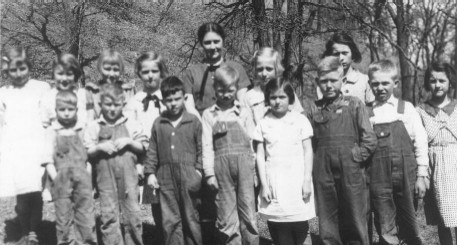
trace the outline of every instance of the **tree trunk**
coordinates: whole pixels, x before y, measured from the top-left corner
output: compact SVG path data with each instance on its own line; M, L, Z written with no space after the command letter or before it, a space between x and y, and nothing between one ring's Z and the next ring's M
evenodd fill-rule
M273 48L282 54L281 36L280 23L281 11L283 0L273 0Z
M296 22L298 10L298 0L287 0L287 23L285 33L285 46L283 63L285 67L285 74L284 74L286 77L290 77L292 58L292 52L293 44L297 36L295 31L297 24Z
M265 46L269 46L270 44L269 38L268 36L266 15L265 10L265 1L263 0L253 0L252 2L254 11L255 21L255 27L257 35L257 42L259 46L259 48Z

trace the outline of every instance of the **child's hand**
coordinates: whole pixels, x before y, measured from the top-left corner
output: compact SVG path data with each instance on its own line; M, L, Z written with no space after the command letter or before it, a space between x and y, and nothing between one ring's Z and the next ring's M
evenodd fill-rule
M148 178L147 183L148 186L155 190L155 189L159 189L160 187L158 183L158 181L155 175L154 174L150 174Z
M139 179L142 180L143 180L145 176L144 175L144 166L141 164L136 164L136 169L139 176Z
M425 195L426 189L425 177L418 177L415 186L415 194L416 194L418 198L422 199Z
M216 177L214 176L212 176L207 179L207 183L211 190L216 191L218 191L219 188Z
M111 141L108 141L101 143L97 145L98 151L100 151L109 154L107 155L111 155L116 152L117 152L117 149L113 141L109 140Z
M119 151L123 149L127 146L131 144L133 140L131 138L125 137L124 138L120 138L114 141L114 144L118 152Z
M271 192L269 188L266 188L262 187L261 190L261 194L263 199L269 203L271 202L271 198L272 198Z
M302 190L302 197L305 203L308 203L310 200L311 195L312 191L311 185L311 181L306 181L303 183Z

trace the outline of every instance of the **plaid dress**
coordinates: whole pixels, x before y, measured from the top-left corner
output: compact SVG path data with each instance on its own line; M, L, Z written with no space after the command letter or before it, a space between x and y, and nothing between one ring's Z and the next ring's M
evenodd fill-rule
M427 103L419 105L418 110L425 128L427 132L429 145L429 153L431 176L431 189L434 196L437 207L440 217L440 222L447 227L457 227L457 189L454 187L457 186L457 101L453 101L444 108L437 108Z

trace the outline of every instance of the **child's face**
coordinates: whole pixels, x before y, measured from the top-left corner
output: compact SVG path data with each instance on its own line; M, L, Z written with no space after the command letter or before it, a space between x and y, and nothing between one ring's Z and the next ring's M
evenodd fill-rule
M166 97L163 100L169 114L173 116L177 116L181 115L182 112L184 107L184 96L183 91L177 91L177 92Z
M64 126L69 126L74 124L77 120L77 107L74 105L67 103L58 102L56 105L56 117L59 123Z
M119 80L121 73L120 67L118 63L114 62L112 63L108 62L104 62L102 66L101 65L101 70L102 80L103 80L109 83L113 83Z
M146 60L141 63L141 68L139 71L139 75L141 79L143 82L145 90L152 92L157 90L158 89L159 89L162 78L161 77L161 72L156 61L150 60Z
M432 95L432 97L438 98L442 98L446 96L449 90L450 83L448 77L447 77L445 72L441 72L433 71L431 72L430 81L430 88Z
M110 123L115 123L118 119L122 117L122 112L124 104L124 99L123 97L116 99L118 100L113 100L112 98L104 96L102 100L100 104L101 104L101 112L105 120Z
M340 93L342 85L341 70L337 70L335 71L331 71L322 75L317 79L318 85L320 87L321 91L323 94L324 98L329 99L334 99L338 97Z
M332 47L332 55L338 57L339 57L341 63L345 71L346 70L351 66L351 65L353 61L352 58L352 53L350 47L344 44L335 43Z
M222 37L218 34L214 32L208 32L204 37L202 41L202 45L204 50L206 54L207 59L216 61L220 59L222 55L221 51L223 46L223 41Z
M214 86L216 96L217 104L222 107L229 107L233 105L236 96L237 88L235 83L233 83L229 85L223 86L225 85L217 84L217 82Z
M14 86L20 87L26 84L29 79L29 68L25 62L11 62L8 67L8 74L11 79Z
M276 75L275 66L275 62L274 58L262 56L261 56L257 58L255 70L256 74L256 80L261 80L258 82L265 83L270 79L274 78Z
M287 95L284 91L283 89L279 89L270 94L269 99L270 109L271 107L272 112L275 116L280 118L286 114L289 108L289 99Z
M70 90L74 88L76 84L75 83L75 76L72 70L70 69L65 69L60 65L59 65L55 67L54 72L54 79L56 83L56 88L59 90Z
M398 85L398 81L396 81L392 78L395 76L394 72L387 72L377 71L373 73L372 74L370 78L370 85L375 96L376 101L383 102L387 101L392 95L394 90L397 86Z

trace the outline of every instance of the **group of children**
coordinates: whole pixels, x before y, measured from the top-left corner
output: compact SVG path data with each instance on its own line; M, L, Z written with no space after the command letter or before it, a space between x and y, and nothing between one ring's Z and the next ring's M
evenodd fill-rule
M399 82L399 73L394 63L386 59L369 65L368 74L375 101L366 105L362 100L342 93L344 69L339 58L332 55L323 58L319 64L317 82L323 97L314 103L297 98L290 82L283 75L280 54L272 48L261 48L253 58L254 76L253 87L240 98L236 98L241 74L232 65L224 64L214 70L213 83L215 103L200 114L194 109L185 109L186 84L177 77L169 75L163 57L153 52L141 53L134 67L143 84L143 89L127 101L120 79L124 68L121 54L112 50L103 51L97 64L102 79L89 90L80 89L77 84L82 72L76 58L69 54L61 54L52 65L55 88L29 77L31 65L24 49L15 47L5 55L11 84L0 89L1 148L0 153L0 196L17 195L17 212L23 235L23 244L38 244L36 232L41 219L43 202L41 198L43 166L51 183L51 191L55 206L57 239L59 244L97 244L94 209L93 187L99 196L103 244L143 244L138 182L140 177L145 179L144 200L160 205L152 215L161 223L165 244L202 244L199 208L202 183L216 193L218 243L223 244L259 244L254 189L260 184L258 212L267 222L273 242L280 245L303 244L308 233L308 219L319 216L319 234L324 244L369 244L368 224L372 209L376 228L382 244L399 244L401 239L408 244L422 244L415 215L414 197L422 198L430 186L430 197L436 208L440 238L452 241L449 227L457 227L457 195L452 187L455 180L450 174L456 173L455 148L457 144L456 103L447 94L456 76L448 64L432 66L427 74L425 85L432 95L430 101L419 106L417 110L410 103L393 97L393 91Z

